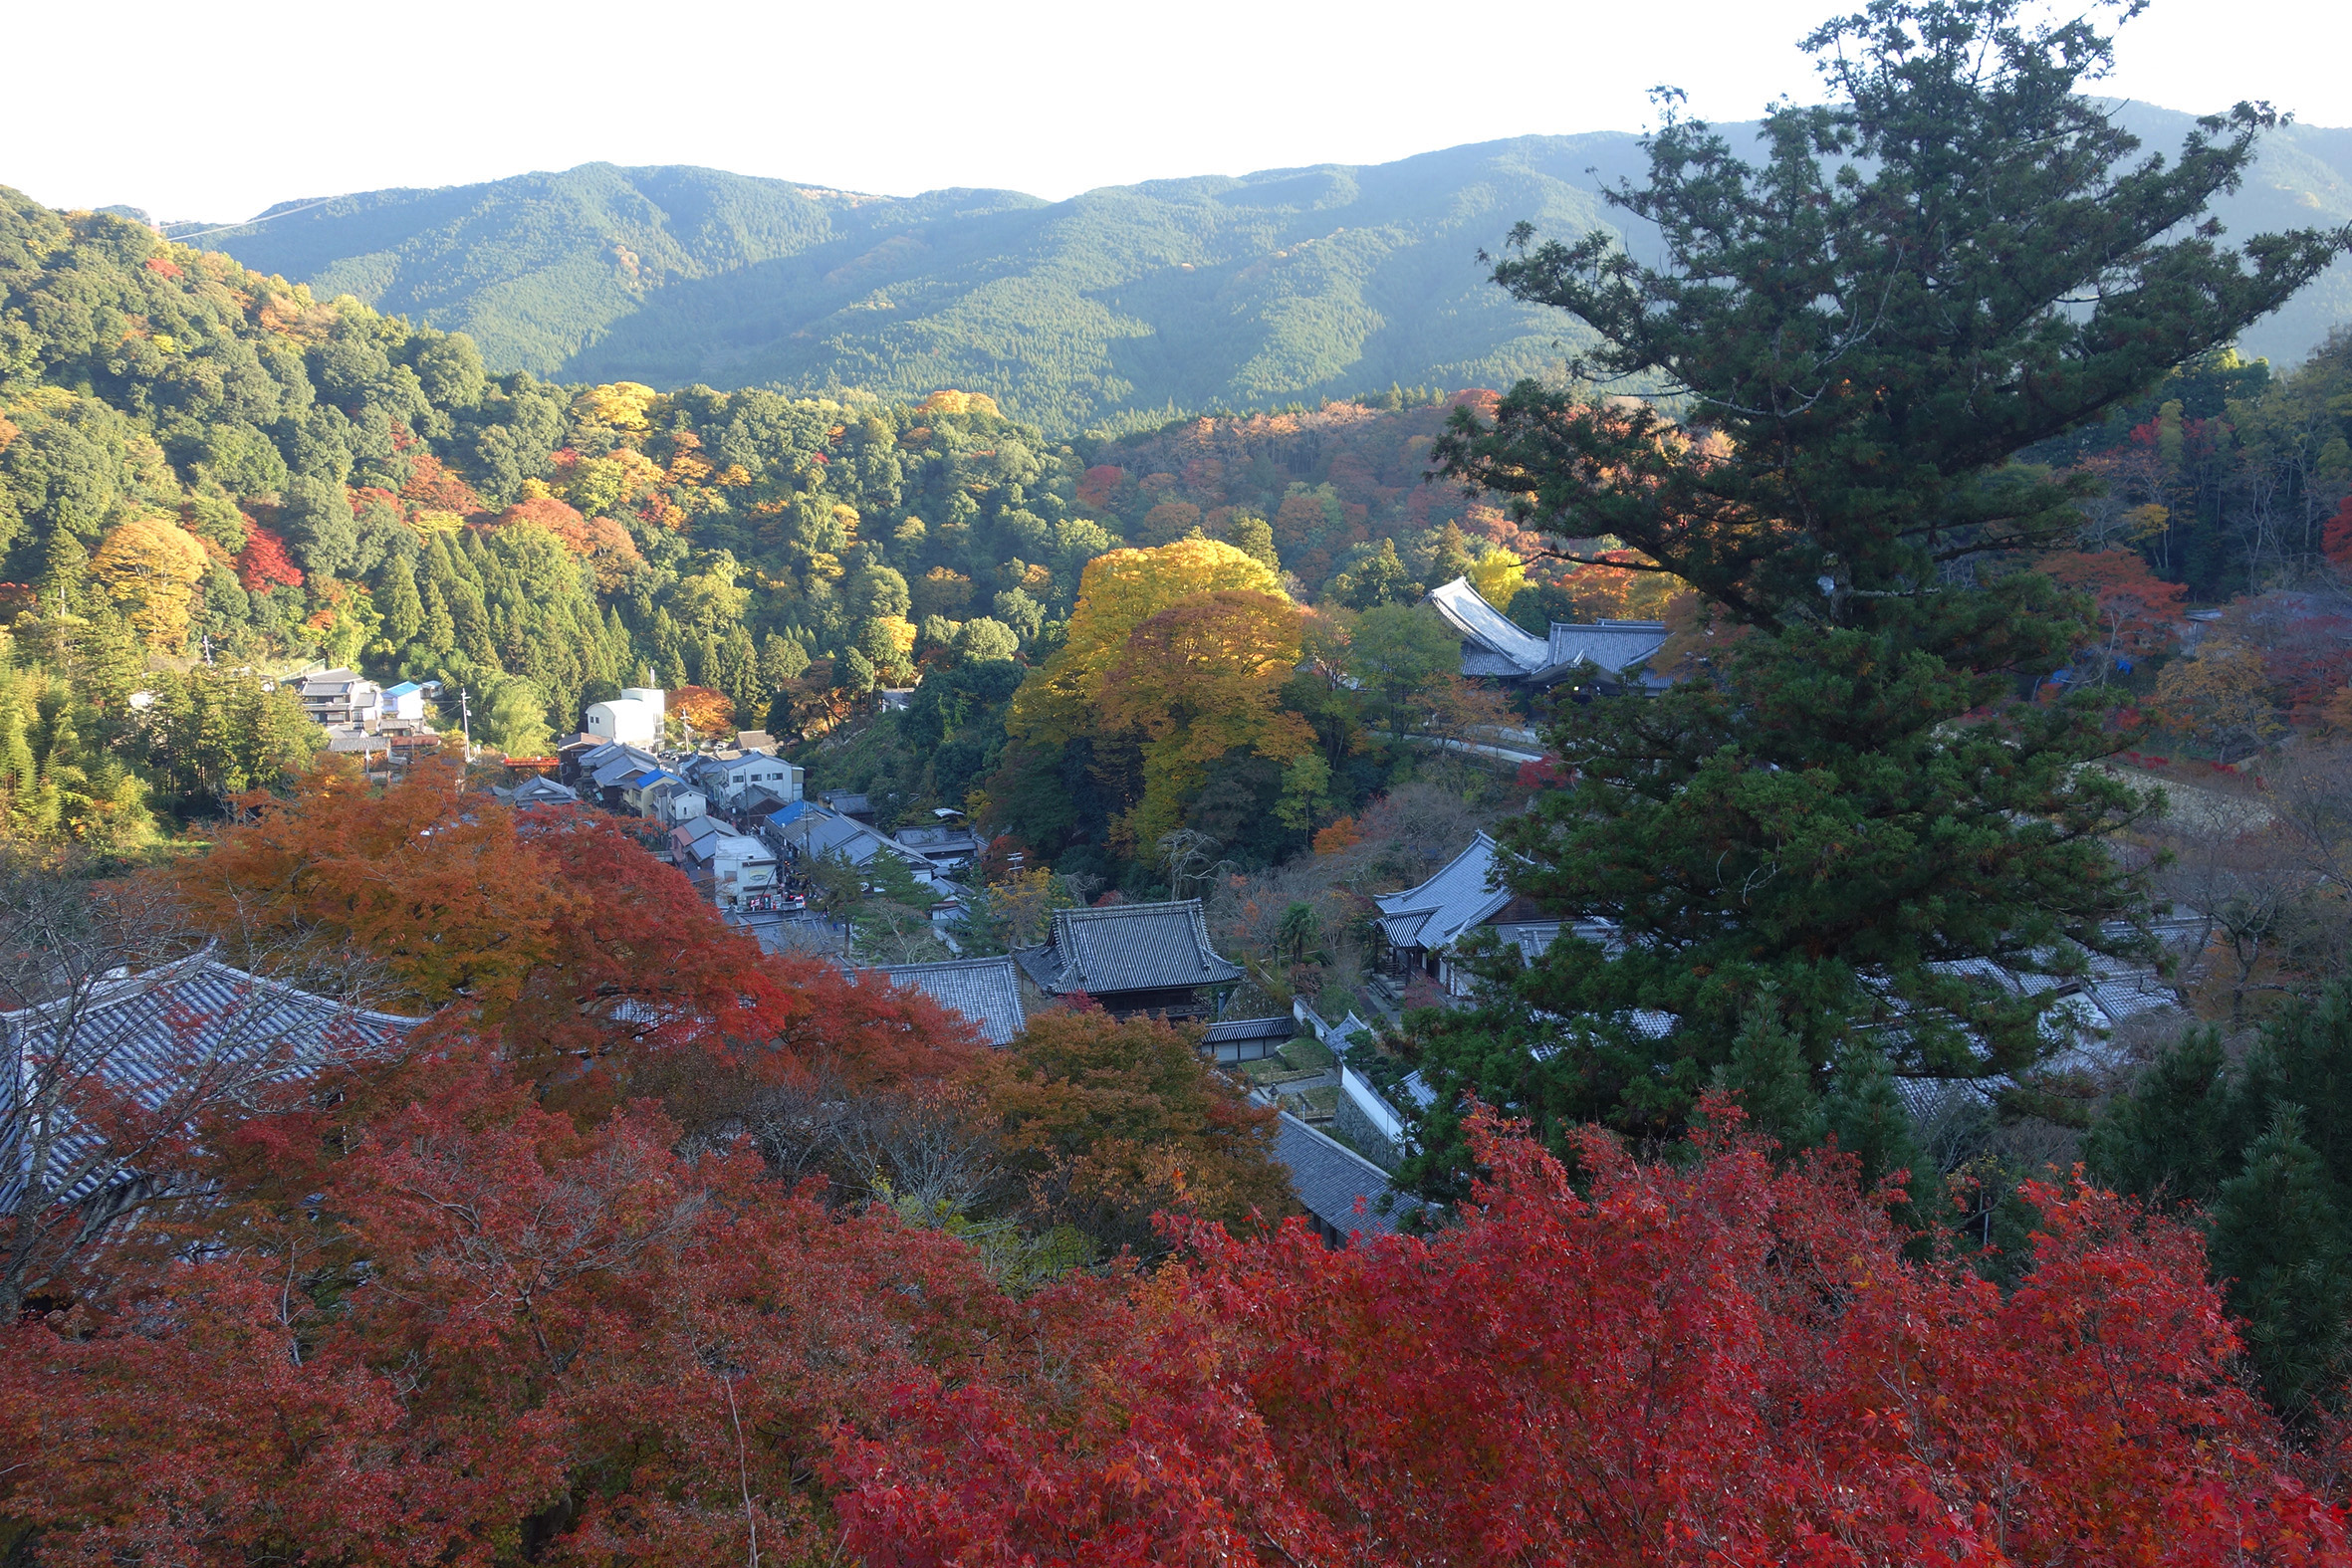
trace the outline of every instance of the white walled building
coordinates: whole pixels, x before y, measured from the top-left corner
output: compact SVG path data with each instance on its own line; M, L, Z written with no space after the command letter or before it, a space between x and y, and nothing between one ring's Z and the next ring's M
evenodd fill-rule
M662 736L666 711L665 693L660 688L627 688L615 700L589 704L585 711L585 733L598 740L641 746L657 743Z

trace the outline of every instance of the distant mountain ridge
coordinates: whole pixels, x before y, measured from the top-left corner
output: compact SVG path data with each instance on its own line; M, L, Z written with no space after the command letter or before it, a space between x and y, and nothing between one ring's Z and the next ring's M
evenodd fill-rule
M386 190L282 204L252 223L202 237L244 264L474 336L492 365L558 378L824 391L853 387L902 398L948 385L992 393L1008 412L1061 432L1136 421L1166 409L1243 408L1405 385L1498 385L1559 368L1578 329L1555 313L1518 306L1491 285L1475 258L1523 218L1553 235L1622 228L1598 189L1644 164L1634 135L1604 132L1476 143L1373 166L1327 165L1105 187L1054 204L1015 191L958 189L887 198L695 167L593 165L437 190ZM2273 137L2243 190L2221 206L2232 234L2352 219L2352 131L2289 126ZM2342 266L2245 337L2244 350L2292 363L2352 316L2352 271ZM2154 150L2176 148L2192 116L2133 106L2122 112Z

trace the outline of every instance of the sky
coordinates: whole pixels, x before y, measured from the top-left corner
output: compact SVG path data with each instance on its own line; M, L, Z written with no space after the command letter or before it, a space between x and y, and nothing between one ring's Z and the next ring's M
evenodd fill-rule
M0 139L0 179L57 208L128 204L165 220L238 221L278 202L385 187L460 184L594 161L693 164L887 195L954 186L1008 187L1055 199L1105 184L1325 162L1371 163L1499 136L1646 127L1654 84L1679 86L1705 118L1752 119L1776 96L1817 97L1798 38L1836 9L1831 0L1681 0L1677 5L1512 0L1416 6L1193 0L1181 5L904 0L887 6L677 0L663 6L428 0L220 11L175 0L119 0L108 5L22 4L8 20L12 135ZM2352 74L2342 66L2343 0L2161 0L2120 32L2110 94L2195 112L2265 98L2309 125L2352 126Z

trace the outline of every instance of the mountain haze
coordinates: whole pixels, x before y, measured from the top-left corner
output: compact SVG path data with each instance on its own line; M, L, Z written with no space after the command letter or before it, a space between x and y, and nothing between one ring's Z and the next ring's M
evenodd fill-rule
M247 265L474 336L492 366L565 379L831 391L851 386L898 398L949 385L991 393L1011 413L1060 431L1136 422L1166 410L1255 406L1410 384L1495 385L1559 367L1577 329L1555 313L1519 306L1490 285L1476 258L1524 218L1551 235L1620 226L1597 190L1644 163L1635 136L1599 133L1477 143L1374 166L1328 165L1101 188L1056 204L1008 190L939 190L908 198L869 196L701 168L595 165L439 190L386 190L283 205L252 224L203 237ZM2221 206L2232 234L2352 218L2352 131L2289 126L2273 137L2246 188ZM2295 362L2352 314L2352 276L2342 266L2245 338L2245 352ZM2131 106L2121 112L2154 149L2177 148L2191 116Z

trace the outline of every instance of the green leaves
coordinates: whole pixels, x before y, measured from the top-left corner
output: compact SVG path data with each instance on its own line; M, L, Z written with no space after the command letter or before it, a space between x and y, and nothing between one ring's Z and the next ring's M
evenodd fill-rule
M1520 1083L1546 1115L1597 1115L1669 1133L1766 986L1812 1061L1853 1062L1864 1041L1902 1074L2019 1078L2052 1049L2051 990L2015 978L2076 974L2092 955L2146 958L2144 882L2104 847L2151 802L2082 763L2129 743L2090 699L2018 700L2090 636L2089 606L2030 569L2034 552L2071 534L2083 485L2010 462L2021 448L2093 417L2274 308L2352 243L2352 230L2259 236L2233 252L2195 220L2240 179L2273 115L2255 107L2201 123L2174 160L2152 157L2076 88L2106 62L2107 42L2083 21L2028 25L2016 0L1881 0L1811 37L1834 101L1770 113L1753 155L1669 107L1644 181L1609 198L1660 230L1665 263L1639 264L1604 234L1541 242L1524 225L1494 275L1520 301L1558 307L1598 333L1583 373L1671 391L1680 413L1522 382L1484 423L1462 408L1437 453L1455 478L1508 495L1519 519L1576 543L1612 535L1693 587L1720 630L1667 695L1557 708L1550 738L1572 781L1498 834L1518 858L1511 883L1565 916L1609 923L1609 942L1562 940L1533 969L1495 968L1502 996L1484 1024L1450 1024L1430 1046L1443 1071L1502 1013L1532 1014L1505 1033L1608 1032L1637 1008L1675 1018L1663 1041L1626 1036L1568 1084L1550 1066ZM1464 1081L1508 1079L1486 1061Z
M1684 398L1684 432L1647 408L1598 407L1523 382L1487 429L1462 416L1443 452L1456 472L1514 497L1522 515L1570 538L1612 533L1674 568L1746 621L1774 627L1821 616L1862 624L1909 613L1873 595L1928 596L1952 562L2044 542L2071 523L2067 485L1997 470L2007 455L2090 417L2278 306L2352 243L2352 231L2265 234L2228 251L2194 220L2240 179L2272 114L2252 106L2201 123L2176 159L2130 161L2139 143L2074 89L2105 60L2107 44L2080 21L2023 29L2015 0L1876 0L1865 17L1830 24L1809 40L1839 101L1769 114L1753 164L1706 124L1672 114L1649 142L1650 180L1608 193L1612 203L1658 226L1671 262L1661 270L1639 266L1605 234L1538 244L1523 226L1495 277L1520 300L1562 308L1598 331L1589 374L1644 379Z

